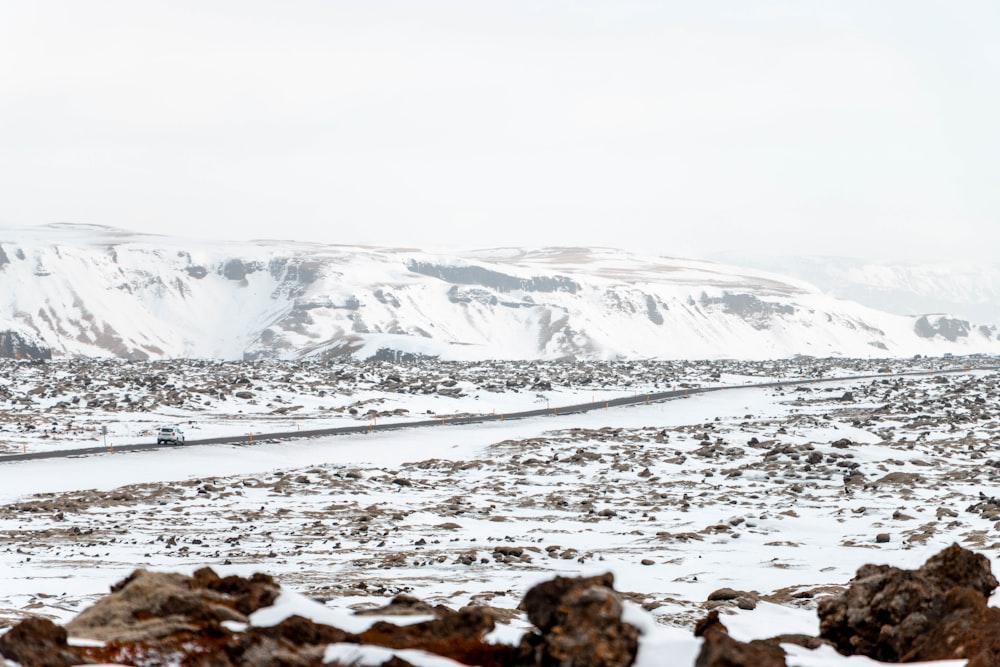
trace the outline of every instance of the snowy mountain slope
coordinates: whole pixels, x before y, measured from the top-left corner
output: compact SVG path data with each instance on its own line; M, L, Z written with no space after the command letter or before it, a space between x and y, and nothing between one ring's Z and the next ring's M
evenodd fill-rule
M876 262L852 258L816 256L800 257L740 257L740 263L768 270L776 270L809 282L835 297L852 300L874 308L902 315L915 315L936 312L981 322L1000 323L1000 264L963 262L924 262L920 263Z
M142 235L99 226L53 225L41 228L2 230L0 249L0 332L49 347L54 356L114 356L133 359L182 357L243 358L297 358L314 355L399 358L412 353L450 359L662 358L766 358L799 355L859 357L1000 351L994 330L943 317L919 318L894 315L823 294L809 284L770 273L699 261L635 255L608 249L561 248L480 250L461 254L433 254L412 249L330 246L282 241L218 243Z

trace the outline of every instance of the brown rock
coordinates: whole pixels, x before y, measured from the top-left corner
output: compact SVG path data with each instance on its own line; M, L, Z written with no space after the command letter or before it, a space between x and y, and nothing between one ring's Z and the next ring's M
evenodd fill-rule
M78 653L67 645L68 636L66 630L47 619L35 617L23 620L0 637L0 655L19 663L24 667L68 667L72 665L84 664L88 662Z
M725 587L716 590L709 594L708 601L728 601L736 599L745 593L731 588Z
M703 638L703 644L695 663L695 667L787 667L784 650L773 640L756 640L746 643L733 639L719 619L718 612L713 610L708 616L697 623L695 630L695 636Z
M992 573L989 559L985 556L963 548L956 544L953 544L929 559L917 572L940 581L942 586L952 586L969 587L979 592L984 598L988 598L1000 583Z
M348 642L353 643L358 641L355 635L334 627L316 623L309 619L294 614L274 627L254 628L264 635L286 640L294 645L323 645L334 643Z
M216 626L226 620L246 623L248 614L272 602L280 590L268 575L255 575L249 579L234 577L220 578L207 567L190 577L174 573L155 573L140 569L112 587L112 592L84 611L66 625L66 629L74 636L100 640L133 642L168 636L181 632L198 632L207 626Z
M388 605L376 608L360 610L354 613L358 615L385 615L398 616L425 615L440 616L449 611L454 612L443 607L435 607L417 598L404 594L399 594L394 597Z
M903 659L904 662L969 658L968 667L1000 667L1000 609L987 606L983 598L975 591L969 588L954 587L950 590L945 601L945 606L952 610L941 619Z
M386 622L377 622L357 637L360 643L400 649L421 649L468 665L491 665L510 664L514 649L509 646L488 644L484 640L485 635L495 628L494 618L488 611L481 607L466 607L457 612L438 607L436 612L440 617L431 621L401 626Z
M865 565L860 568L848 589L842 594L821 599L818 606L821 637L832 642L838 651L846 655L858 654L887 662L969 657L993 650L991 637L999 636L993 629L1000 627L1000 610L988 610L986 604L987 597L997 585L987 558L953 544L930 559L918 570L903 570L885 565Z
M757 601L759 597L757 593L753 592L741 591L726 587L715 590L709 594L706 607L710 608L733 605L744 610L752 610L756 608Z
M575 667L626 667L634 662L638 649L638 628L621 621L622 601L613 588L613 574L608 573L599 576L586 578L571 578L559 577L537 585L529 590L521 604L529 619L541 632L525 634L518 649L517 664L525 666L540 666L571 665Z

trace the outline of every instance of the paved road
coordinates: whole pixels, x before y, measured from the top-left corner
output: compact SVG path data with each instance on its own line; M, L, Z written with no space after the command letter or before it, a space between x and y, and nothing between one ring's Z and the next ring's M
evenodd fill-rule
M973 371L1000 371L1000 366L980 366L887 374L860 375L778 381L752 384L693 388L641 394L616 398L601 402L594 402L500 414L489 414L400 422L381 423L320 429L265 433L189 440L183 445L162 445L154 443L138 443L114 446L113 453L212 444L233 444L337 435L342 435L447 425L461 425L549 416L562 416L583 413L593 410L664 401L692 395L725 390L763 388L876 379L965 373ZM88 447L79 449L26 453L0 456L0 463L51 458L62 458L112 453L105 447Z

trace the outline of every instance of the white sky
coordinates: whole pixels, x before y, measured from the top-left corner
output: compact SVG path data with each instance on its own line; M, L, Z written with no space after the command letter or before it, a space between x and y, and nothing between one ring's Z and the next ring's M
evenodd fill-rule
M1000 240L1000 39L1000 4L985 1L865 0L682 0L386 0L0 0L0 225L34 225L60 221L106 224L141 231L207 238L266 238L422 246L603 245L671 255L703 256L716 251L780 252L896 258L991 258Z

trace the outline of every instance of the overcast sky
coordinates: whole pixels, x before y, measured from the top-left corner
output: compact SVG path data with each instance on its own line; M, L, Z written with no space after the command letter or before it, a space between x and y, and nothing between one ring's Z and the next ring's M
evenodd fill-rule
M61 221L104 224L145 232L222 239L264 238L411 246L602 245L669 255L705 256L716 251L842 254L880 258L993 259L1000 241L1000 2L903 0L650 0L351 0L0 0L0 223L19 226Z

